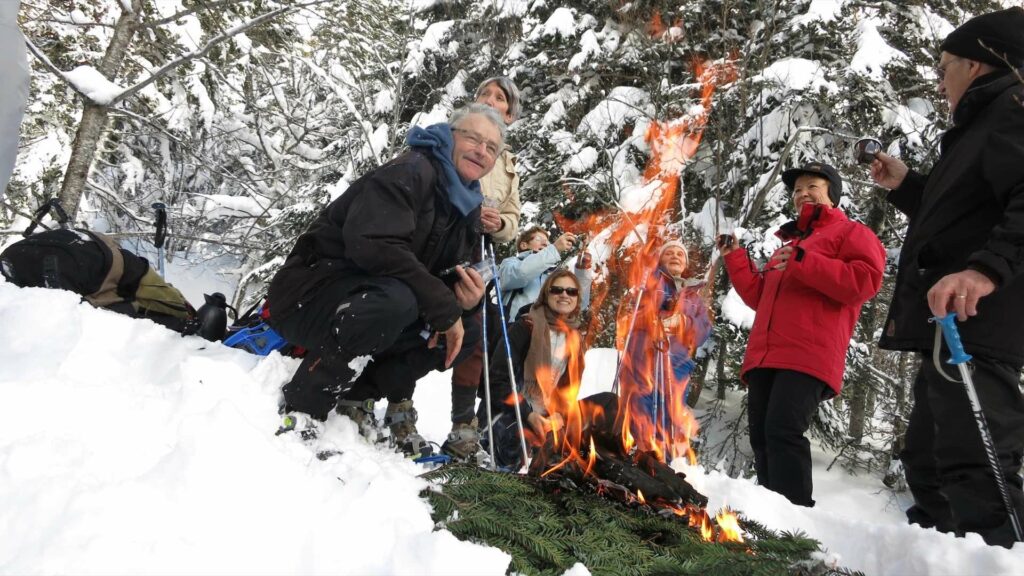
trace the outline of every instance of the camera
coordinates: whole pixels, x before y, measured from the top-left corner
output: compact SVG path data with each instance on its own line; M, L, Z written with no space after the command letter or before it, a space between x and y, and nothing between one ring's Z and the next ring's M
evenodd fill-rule
M446 278L451 277L456 275L456 267L460 266L466 269L472 268L480 275L484 283L488 282L494 277L493 268L489 259L485 259L481 261L473 264L467 261L443 270L440 272L439 277Z
M882 146L879 140L872 138L864 138L857 141L854 146L854 152L857 162L863 164L869 164L873 162L877 154L882 151Z
M733 247L736 242L735 236L731 234L720 234L717 239L716 244L720 249L725 248L729 248Z

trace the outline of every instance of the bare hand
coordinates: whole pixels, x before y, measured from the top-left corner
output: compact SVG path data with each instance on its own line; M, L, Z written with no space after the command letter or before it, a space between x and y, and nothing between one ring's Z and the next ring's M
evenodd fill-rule
M557 250L562 254L567 253L573 246L576 240L575 234L570 233L564 233L555 240L554 244Z
M479 303L484 293L485 284L479 274L473 268L464 268L461 266L456 266L456 272L459 278L458 282L454 285L453 290L460 306L465 310L471 309Z
M768 264L768 269L784 270L788 267L788 261L792 258L795 253L795 246L788 245L780 248L774 252Z
M901 185L909 170L905 163L900 160L882 152L878 152L870 166L870 174L875 183L885 188L892 190L897 188Z
M958 320L962 322L968 318L977 314L977 304L980 299L992 293L995 289L995 284L985 275L974 270L964 270L964 271L944 276L927 293L928 304L933 315L941 318L952 311L956 312Z
M486 233L494 233L500 231L503 225L502 221L500 217L500 213L498 209L493 207L483 206L481 209L480 220L481 226L481 230Z
M722 236L728 236L726 235L721 235L716 242L716 245L720 253L723 257L739 248L739 241L735 234L727 235L731 238L731 242L727 243L723 242Z
M440 334L444 334L447 352L445 360L445 369L449 368L460 351L464 337L464 329L460 317L454 324L442 333L435 332L428 341L427 347L430 349L437 347Z
M545 417L538 412L531 412L527 419L529 425L538 436L543 437L551 430L559 430L564 426L564 421L561 415L557 413L553 414L549 417Z

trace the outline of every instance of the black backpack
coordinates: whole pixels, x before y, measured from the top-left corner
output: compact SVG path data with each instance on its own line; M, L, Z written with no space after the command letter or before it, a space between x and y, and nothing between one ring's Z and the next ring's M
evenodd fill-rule
M56 201L52 200L38 210L23 239L6 248L0 255L0 273L12 284L22 287L39 287L71 290L93 305L134 317L147 318L186 335L196 332L196 311L180 292L151 269L147 260L121 247L110 237L86 230L66 228L67 216ZM32 233L39 221L52 207L57 212L62 228Z

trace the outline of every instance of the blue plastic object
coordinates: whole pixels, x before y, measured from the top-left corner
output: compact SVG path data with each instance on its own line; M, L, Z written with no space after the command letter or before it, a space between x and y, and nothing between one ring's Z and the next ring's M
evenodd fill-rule
M264 356L275 350L279 350L289 343L275 331L264 321L254 326L243 328L232 334L222 342L227 346L243 349L251 353Z
M956 323L956 313L951 313L943 317L933 317L932 320L938 323L942 330L943 336L951 353L951 357L946 363L957 365L970 361L973 357L968 354L964 350Z
M438 454L434 455L416 458L412 461L418 464L429 464L446 465L451 462L451 456L444 454Z

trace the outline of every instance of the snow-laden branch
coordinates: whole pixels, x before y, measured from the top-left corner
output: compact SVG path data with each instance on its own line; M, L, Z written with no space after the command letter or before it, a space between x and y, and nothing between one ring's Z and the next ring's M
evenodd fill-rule
M175 21L203 10L208 10L228 5L239 3L245 0L218 0L216 1L199 3L196 7L182 10L169 16L155 20L145 21L140 24L140 27L147 28L155 28Z
M284 14L303 8L327 2L332 0L313 0L294 4L273 10L228 30L213 38L201 48L165 64L147 78L127 89L113 99L110 106L134 95L147 86L165 76L179 66L197 58L202 57L219 44L226 40L254 27L274 19Z
M61 71L26 35L25 42L28 49L44 67L57 76L88 101L100 106L110 107L136 94L146 87L167 75L176 68L190 61L203 56L219 44L245 31L290 12L331 1L332 0L311 0L279 8L261 15L226 31L213 38L200 49L193 51L165 64L145 79L126 89L108 79L93 66L80 66L69 72Z

